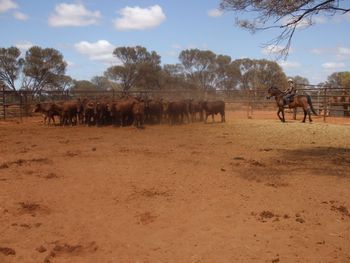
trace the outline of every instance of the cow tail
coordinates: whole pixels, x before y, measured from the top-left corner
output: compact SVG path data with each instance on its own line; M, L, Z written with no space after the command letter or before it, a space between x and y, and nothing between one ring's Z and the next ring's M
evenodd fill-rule
M317 116L318 115L314 108L313 107L311 99L311 96L307 94L306 93L307 99L307 101L310 106L312 112Z

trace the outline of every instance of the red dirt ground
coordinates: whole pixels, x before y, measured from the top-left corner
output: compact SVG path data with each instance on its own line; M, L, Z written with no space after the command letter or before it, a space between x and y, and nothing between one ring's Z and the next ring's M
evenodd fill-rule
M284 124L275 119L274 113L253 114L255 119L247 120L244 113L231 113L227 117L227 123L204 124L199 123L171 126L166 124L149 126L145 129L105 127L49 127L42 124L40 118L29 118L20 123L14 121L0 122L0 262L218 262L350 262L350 126L332 123L348 123L350 119L328 119L324 124L319 116L313 124L290 121Z

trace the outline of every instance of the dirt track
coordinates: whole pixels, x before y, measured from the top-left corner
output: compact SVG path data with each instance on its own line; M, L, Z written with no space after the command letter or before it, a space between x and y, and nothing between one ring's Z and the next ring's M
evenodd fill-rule
M291 122L283 124L276 120L243 120L229 114L227 123L178 125L173 127L166 125L149 126L145 129L104 127L44 127L40 119L26 120L20 124L13 122L0 123L0 262L209 262L350 262L350 127L345 125Z

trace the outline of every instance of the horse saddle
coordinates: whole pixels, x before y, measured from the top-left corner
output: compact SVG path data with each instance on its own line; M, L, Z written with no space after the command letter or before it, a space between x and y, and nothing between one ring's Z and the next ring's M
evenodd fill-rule
M284 101L284 105L288 105L288 104L293 102L294 100L294 95L290 95L292 94L285 96L283 100Z

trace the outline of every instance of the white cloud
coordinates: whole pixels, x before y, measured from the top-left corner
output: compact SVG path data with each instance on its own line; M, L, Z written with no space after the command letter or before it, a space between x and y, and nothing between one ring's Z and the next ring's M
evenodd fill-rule
M89 59L109 64L114 63L112 64L116 64L119 62L117 58L113 56L113 52L115 48L115 46L110 43L106 40L98 40L97 42L93 43L88 42L86 41L82 41L74 45L75 49L80 53L89 57Z
M267 46L262 49L262 53L266 55L275 54L277 54L281 52L284 48L283 46L274 45L270 45L268 46ZM289 54L291 54L293 51L291 47L289 50Z
M169 51L168 50L167 55L168 55L172 57L178 57L179 55L179 51L173 50Z
M97 24L102 14L98 11L91 11L87 10L83 4L70 4L62 3L55 6L55 13L50 16L48 21L50 26L56 27L73 26L84 26L93 25Z
M14 45L21 50L23 52L27 51L30 47L34 46L34 44L29 41L22 41L24 42L19 42Z
M313 53L317 55L325 55L330 56L339 61L344 60L348 60L350 57L350 49L349 47L341 46L337 46L339 47L329 48L317 48L311 49L311 53Z
M349 21L350 21L350 12L349 12L345 14L344 15L346 20Z
M174 49L179 49L177 50L182 49L181 45L177 44L172 44L172 46L170 46Z
M67 66L71 68L75 66L76 64L74 62L66 60L65 62L67 63Z
M159 5L155 5L148 8L141 8L137 6L135 7L126 7L118 11L121 17L114 20L114 25L117 30L141 30L146 29L153 28L161 24L166 18L165 14L164 14L162 9Z
M311 48L311 53L313 53L319 55L324 54L329 52L329 50L325 48L313 48L312 50Z
M285 69L293 69L301 67L301 64L299 62L291 61L281 61L280 60L279 65Z
M322 66L324 69L329 70L335 70L340 69L346 67L346 64L341 62L340 63L334 62L325 62L327 63L323 63Z
M24 21L28 19L29 18L28 15L25 14L21 12L17 11L13 13L14 18L16 18L18 20Z
M344 47L337 47L336 51L337 55L341 56L345 56L343 55L347 56L350 55L350 48Z
M350 12L348 12L344 14L339 13L341 14L336 14L333 18L332 20L336 23L339 23L344 21L346 22L350 22Z
M315 17L303 19L298 22L296 26L297 29L303 29L315 24L324 24L328 22L328 19L324 16L313 16ZM294 17L288 16L290 17L285 17L281 20L281 24L284 24L293 23L293 21L297 21L298 17ZM292 24L291 27L293 26Z
M303 29L308 27L308 26L312 25L312 24L311 20L307 19L303 19L297 23L296 28L299 29ZM284 25L289 23L293 23L293 21L296 21L297 17L284 17L281 21L281 25ZM290 27L293 27L293 25L290 25Z
M216 18L217 17L219 17L223 15L223 12L221 10L217 9L212 9L207 12L208 16Z
M17 2L16 4L13 0L0 0L0 13L3 13L9 11L9 10L18 8Z
M324 16L316 16L312 18L313 23L316 24L324 24L328 22L328 19Z

